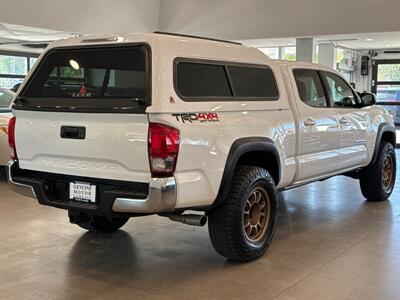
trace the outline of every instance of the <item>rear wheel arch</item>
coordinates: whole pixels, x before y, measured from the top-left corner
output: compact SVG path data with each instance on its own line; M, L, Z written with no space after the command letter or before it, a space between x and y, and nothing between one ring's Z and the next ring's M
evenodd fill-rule
M275 144L271 139L263 137L251 137L247 138L242 138L235 141L231 147L227 158L218 193L215 201L212 206L213 208L219 206L224 200L229 190L232 178L237 166L241 165L261 167L267 170L274 179L275 185L279 185L281 174L281 168L279 152Z

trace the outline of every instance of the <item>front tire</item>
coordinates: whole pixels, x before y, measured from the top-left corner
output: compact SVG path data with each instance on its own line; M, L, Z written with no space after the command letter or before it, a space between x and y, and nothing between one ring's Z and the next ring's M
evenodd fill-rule
M396 155L394 147L391 143L383 141L380 145L376 160L373 164L365 168L360 175L360 185L363 196L370 201L384 201L388 199L393 191L396 177Z
M258 167L246 166L239 166L234 174L228 194L221 206L212 210L209 214L209 220L208 225L211 242L216 251L221 255L235 261L248 262L256 259L262 256L266 251L272 240L274 234L277 221L278 209L278 196L274 181L271 175L264 169Z

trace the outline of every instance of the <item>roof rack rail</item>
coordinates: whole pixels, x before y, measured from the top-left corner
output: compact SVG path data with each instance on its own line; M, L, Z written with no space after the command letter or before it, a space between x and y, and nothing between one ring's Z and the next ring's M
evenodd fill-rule
M231 41L219 39L203 37L201 36L190 35L175 33L158 31L154 31L153 33L158 34L167 35L184 37L191 38L208 40L213 41L227 43L229 43L238 45L242 45L242 43Z

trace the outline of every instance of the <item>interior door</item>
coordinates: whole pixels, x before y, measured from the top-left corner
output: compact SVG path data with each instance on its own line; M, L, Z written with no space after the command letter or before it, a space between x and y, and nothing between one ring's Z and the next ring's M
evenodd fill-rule
M400 126L400 60L373 60L372 63L372 92L377 95L377 100L379 105L383 105L394 117L394 119L396 126Z
M330 72L321 72L322 78L331 101L338 115L340 128L339 157L339 162L337 166L337 170L343 170L345 169L364 165L368 160L368 150L366 142L366 137L368 129L368 113L364 110L360 109L361 100L359 98L346 81L338 75Z
M300 124L300 168L295 178L296 182L306 181L306 180L334 172L336 169L339 159L337 148L339 144L339 123L336 111L331 107L329 100L325 94L319 74L316 70L306 69L293 69L294 80L297 88L296 102L299 114Z

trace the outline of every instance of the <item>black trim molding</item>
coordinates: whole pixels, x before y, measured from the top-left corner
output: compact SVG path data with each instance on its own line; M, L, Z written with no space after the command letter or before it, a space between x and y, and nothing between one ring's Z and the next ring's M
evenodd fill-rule
M223 202L229 191L232 178L238 162L242 155L252 152L264 152L268 154L273 156L275 161L273 162L276 166L277 164L278 172L275 179L275 184L278 185L280 181L281 175L281 169L279 153L274 142L270 139L265 137L250 137L238 139L234 142L231 147L228 155L218 193L216 199L212 205L213 208L219 206Z
M388 123L384 122L386 123L382 123L379 125L376 137L374 150L373 154L372 159L369 165L371 165L376 161L379 149L380 144L382 139L383 134L386 132L390 132L394 137L394 141L392 141L393 146L396 148L396 128L392 125Z

